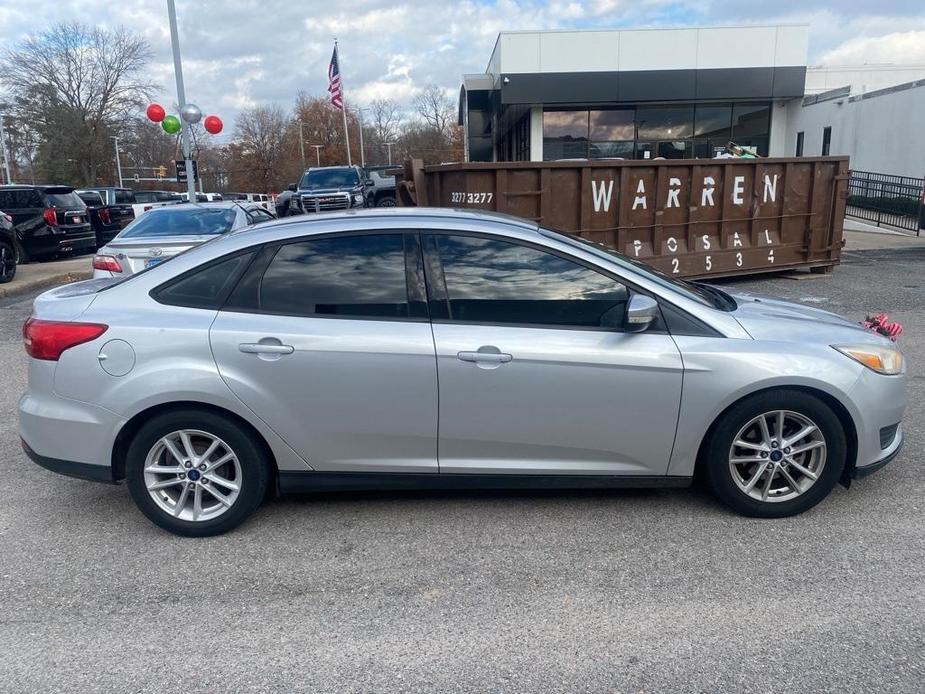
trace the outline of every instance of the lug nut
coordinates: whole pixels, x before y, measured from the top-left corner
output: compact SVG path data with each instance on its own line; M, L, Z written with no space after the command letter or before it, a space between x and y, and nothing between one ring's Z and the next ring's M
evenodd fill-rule
M769 462L767 466L768 471L769 470L773 470L774 466L774 464Z
M201 471L205 471L207 467L205 463L201 463L198 467L199 470Z
M192 462L191 461L187 461L184 463L184 467L189 468L193 467L192 466Z
M767 458L769 454L766 452L761 452L760 455L761 458Z
M195 488L195 483L192 482L188 484L188 489L192 490L193 489Z
M773 441L771 444L772 448L777 448L779 447L779 443L777 441Z
M202 478L201 481L202 484L205 485L209 483L209 480L206 478Z
M178 473L177 477L180 479L183 479L187 476L183 473Z
M786 447L784 450L785 453L789 454L791 452L791 448L790 447Z

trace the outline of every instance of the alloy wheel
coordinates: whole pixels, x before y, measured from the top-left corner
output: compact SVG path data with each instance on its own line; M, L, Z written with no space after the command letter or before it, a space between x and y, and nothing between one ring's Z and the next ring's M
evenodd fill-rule
M818 480L825 464L827 447L824 435L818 425L803 414L787 410L775 410L755 417L742 427L734 439L729 451L729 467L732 478L739 489L750 497L763 502L783 502L797 497L807 492Z
M222 439L205 431L184 429L173 432L158 439L147 454L144 466L144 483L151 497L162 511L177 519L198 522L212 520L227 512L239 497L243 478L241 465L235 452Z

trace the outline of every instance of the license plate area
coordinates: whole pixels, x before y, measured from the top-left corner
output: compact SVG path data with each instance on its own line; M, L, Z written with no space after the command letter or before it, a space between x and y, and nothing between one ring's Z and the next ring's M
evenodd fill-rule
M165 258L152 258L146 260L144 266L145 268L149 268L159 264L165 260Z

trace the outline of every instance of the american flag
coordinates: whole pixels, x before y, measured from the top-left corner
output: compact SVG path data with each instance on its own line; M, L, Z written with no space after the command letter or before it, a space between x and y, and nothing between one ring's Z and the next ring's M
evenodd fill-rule
M338 64L337 47L335 45L328 71L329 82L328 89L330 96L331 103L338 109L343 110L341 81Z

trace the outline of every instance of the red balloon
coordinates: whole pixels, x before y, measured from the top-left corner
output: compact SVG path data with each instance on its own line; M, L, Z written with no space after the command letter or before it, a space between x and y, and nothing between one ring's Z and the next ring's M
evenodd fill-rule
M162 122L166 115L165 109L160 105L155 103L149 105L146 110L146 115L149 120L156 123Z
M206 131L214 135L220 133L223 127L223 123L219 117L214 115L208 115L203 121L203 125Z

